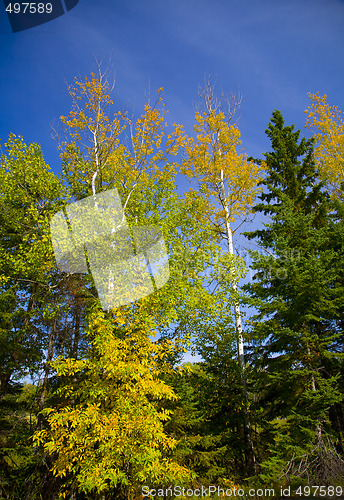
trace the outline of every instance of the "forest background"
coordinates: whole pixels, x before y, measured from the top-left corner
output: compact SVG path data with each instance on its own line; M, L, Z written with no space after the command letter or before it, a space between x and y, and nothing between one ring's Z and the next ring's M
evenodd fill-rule
M40 146L10 134L1 158L1 362L0 381L2 412L2 494L8 498L22 497L23 483L29 498L51 497L100 498L134 498L147 483L162 491L181 484L191 487L210 484L231 487L258 485L321 485L341 488L344 471L343 448L343 174L344 122L337 107L328 105L325 96L310 94L310 105L306 112L306 126L315 133L308 140L291 126L286 126L281 112L274 111L266 133L271 141L271 150L260 159L249 158L240 148L240 132L233 120L239 102L234 98L217 97L210 80L206 81L195 116L195 137L187 137L181 125L173 124L168 133L160 88L155 102L148 101L141 116L135 122L124 111L111 112L113 85L99 64L98 73L68 86L73 108L55 132L61 151L63 176L55 175L45 163ZM129 227L146 226L160 228L168 249L170 276L167 284L135 302L102 311L90 267L88 242L84 247L88 270L74 272L65 266L57 268L50 230L51 218L66 205L114 188L118 190ZM240 291L237 284L246 271L245 261L233 251L234 225L260 211L269 216L263 227L244 234L257 241L260 251L250 249L255 275ZM197 182L197 186L178 196L175 181L177 171ZM203 361L181 365L182 354L190 347ZM253 305L255 313L243 327L241 304ZM29 374L33 383L21 382Z

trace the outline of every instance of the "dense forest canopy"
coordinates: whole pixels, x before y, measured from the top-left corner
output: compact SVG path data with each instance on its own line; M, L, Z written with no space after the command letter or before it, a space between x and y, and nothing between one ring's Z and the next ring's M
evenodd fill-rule
M0 172L0 494L5 499L130 499L155 496L169 488L188 488L194 491L214 485L226 491L275 488L277 496L281 488L323 485L329 496L340 496L344 487L344 217L344 121L338 108L329 104L325 95L311 94L306 116L307 139L292 125L285 125L281 111L274 110L266 131L271 147L259 160L247 156L241 148L240 129L233 119L238 102L217 97L210 80L205 85L195 117L195 133L189 138L182 125L168 124L160 88L154 103L150 99L136 121L115 106L112 83L99 67L99 72L70 86L71 109L55 132L61 152L62 174L57 176L45 163L41 146L11 134L2 149ZM165 242L169 268L169 281L140 299L103 311L92 272L67 272L57 266L49 227L53 216L70 205L116 188L130 232L139 226L159 229ZM235 237L240 231L240 220L264 213L264 223L254 223L245 236L260 250L250 250L254 279L239 287L248 270L243 258L235 252ZM193 182L191 190L179 195L175 181L178 174ZM203 361L183 363L183 355L191 348ZM250 307L253 315L244 324L242 307Z

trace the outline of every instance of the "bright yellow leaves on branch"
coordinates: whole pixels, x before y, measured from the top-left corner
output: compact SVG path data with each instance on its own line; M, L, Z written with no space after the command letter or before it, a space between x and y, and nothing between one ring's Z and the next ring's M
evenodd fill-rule
M162 88L158 89L156 101L152 104L148 101L141 116L135 121L125 112L119 111L113 114L111 94L115 83L110 84L106 76L99 68L99 75L91 74L91 78L80 82L76 77L74 85L69 86L69 93L72 99L72 109L68 116L61 116L61 120L70 139L61 143L64 172L73 188L76 196L83 197L88 194L92 186L93 193L106 188L116 187L120 189L125 201L125 197L129 198L133 189L140 183L145 183L151 178L170 177L176 167L172 161L185 141L181 126L174 124L168 135L166 131L166 112L161 96ZM162 161L170 166L161 167Z
M85 197L92 186L93 191L100 188L106 180L104 176L106 171L110 169L109 160L111 154L116 151L119 158L124 156L123 149L119 137L126 126L125 117L121 112L113 113L110 120L109 115L109 109L112 104L111 93L114 87L107 81L106 74L99 73L99 77L92 73L90 80L86 77L83 82L75 78L75 84L68 87L69 94L72 100L72 108L68 116L59 117L65 127L65 135L68 139L60 142L61 155L63 162L63 170L72 188L72 193L78 197Z
M129 494L144 484L171 484L187 481L190 475L188 470L167 458L168 452L177 444L174 439L165 434L163 424L169 417L169 413L159 401L176 398L173 390L158 378L163 366L162 361L172 347L151 342L145 330L149 327L143 322L121 328L126 316L119 311L111 320L101 311L96 311L90 315L88 333L92 348L88 359L80 360L59 358L53 364L59 377L64 377L65 382L60 391L62 405L44 410L50 429L37 432L34 438L36 444L43 444L46 451L57 456L52 470L57 477L73 477L79 491L91 493L105 493L117 488L127 490Z
M174 123L170 133L166 135L166 129L168 125L166 121L166 116L167 112L161 96L162 88L159 88L156 100L154 104L146 103L143 114L134 122L128 119L127 122L130 129L131 139L131 144L126 147L125 164L126 172L122 172L126 178L134 184L140 177L140 182L148 180L149 177L161 177L163 173L162 163L169 162L171 173L177 168L177 164L173 160L184 143L183 127Z
M186 149L186 158L183 163L183 173L189 177L198 179L201 191L208 197L213 196L219 200L223 208L227 205L228 211L228 217L223 209L217 218L228 218L230 223L238 216L245 215L254 203L256 195L258 191L257 184L261 177L262 167L247 159L246 154L237 151L241 143L239 128L235 125L231 125L221 110L215 108L202 113L196 112L195 119L195 125L196 139L190 137ZM225 193L221 188L222 184L226 188Z
M109 126L109 119L105 112L106 108L113 103L110 97L110 89L107 81L103 82L92 73L90 81L86 76L84 83L75 78L75 86L69 85L68 90L73 102L73 108L68 117L60 116L62 122L71 128L83 130L91 125L98 126L98 129L104 129ZM80 104L83 104L84 109L81 109ZM118 119L115 123L118 125Z
M309 93L308 95L312 102L308 109L304 112L308 115L305 123L307 128L315 131L315 155L321 177L326 180L331 193L334 195L344 194L340 186L344 179L344 121L340 111L337 106L330 106L327 102L327 95L322 95Z

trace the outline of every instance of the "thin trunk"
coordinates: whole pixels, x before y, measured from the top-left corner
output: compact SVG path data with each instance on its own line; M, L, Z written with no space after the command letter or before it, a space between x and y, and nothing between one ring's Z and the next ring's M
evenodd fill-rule
M54 354L54 350L56 333L56 326L57 318L55 318L50 330L47 357L44 370L44 375L41 394L39 402L39 410L37 424L37 429L40 430L42 429L43 421L41 413L43 409L47 390L48 379L50 374L50 363L53 358Z
M251 427L248 412L248 396L246 383L245 368L244 342L243 337L241 313L239 302L235 302L234 309L236 333L237 335L237 349L241 380L241 387L244 400L244 430L246 449L246 461L249 472L255 474L258 472L258 466L255 454L251 433ZM222 202L226 215L226 234L229 254L234 256L234 251L232 233L229 220L229 209L226 196L223 174L223 170L221 170L221 180L220 180L222 196ZM233 286L233 290L236 295L237 292L237 285L234 281Z
M317 437L317 441L318 445L321 441L322 437L322 432L321 427L320 420L318 420L317 424L316 433ZM317 391L316 387L315 376L314 378L314 374L312 371L311 376L312 391L315 392ZM311 357L311 352L309 346L307 346L307 353L310 360Z
M76 299L74 303L75 311L74 336L71 355L74 359L77 359L78 353L79 344L80 336L81 314L81 307L79 301Z
M7 393L8 385L12 375L13 371L14 370L7 370L5 373L1 374L0 379L0 403L2 402L3 398L6 394Z

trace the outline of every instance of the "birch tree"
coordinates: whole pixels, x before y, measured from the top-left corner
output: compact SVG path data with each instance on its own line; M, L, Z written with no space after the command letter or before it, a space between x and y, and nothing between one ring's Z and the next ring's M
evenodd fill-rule
M183 162L182 172L189 177L197 179L200 192L210 201L215 201L215 206L210 203L207 217L212 221L214 231L225 240L228 254L234 259L233 226L238 217L247 215L250 211L258 191L258 185L262 172L262 167L247 159L246 155L242 151L238 151L240 144L240 132L236 124L232 124L234 115L240 103L235 97L231 100L225 100L223 96L219 99L214 95L214 85L208 80L201 95L201 102L203 106L203 111L197 111L195 115L195 125L196 139L190 138L186 147L186 157ZM245 373L244 337L242 325L242 317L239 301L237 297L234 307L234 318L236 331L238 360L242 375L242 388L246 402L244 427L246 438L248 468L252 471L256 471L256 463L250 429L247 406L247 395ZM237 283L233 280L232 289L234 296L238 296ZM234 274L234 263L232 259L232 268L228 271Z
M143 113L136 120L126 111L113 111L112 107L114 103L112 96L115 84L114 78L109 76L109 70L104 71L98 64L98 74L92 72L90 78L86 77L82 80L76 77L74 84L67 87L72 101L72 108L69 115L60 117L64 130L64 136L55 133L61 150L64 176L71 187L72 195L77 199L114 187L118 188L123 198L123 210L127 208L133 193L137 188L139 182L145 183L149 177L157 178L170 175L176 165L173 161L183 141L182 127L175 124L168 135L165 131L167 125L165 117L166 113L162 97L162 88L158 89L155 101L152 105L149 95Z
M61 142L64 178L69 185L71 198L76 201L95 196L103 191L116 187L121 197L123 212L129 225L155 225L162 229L169 250L171 278L163 288L130 304L123 305L105 313L100 310L96 299L87 307L95 312L88 317L83 332L89 347L83 359L62 356L51 364L61 378L61 389L56 395L61 402L61 407L69 406L67 412L54 408L45 410L50 429L40 429L36 435L37 444L43 444L45 452L59 454L53 470L56 477L72 476L78 483L75 487L81 491L114 492L134 488L148 480L153 483L187 480L190 472L168 459L169 451L174 448L177 441L164 434L163 424L169 415L164 410L160 399L174 399L174 392L160 380L160 375L169 369L166 360L173 362L183 350L182 339L174 337L174 342L160 337L169 327L183 323L184 318L206 294L196 277L180 276L181 268L193 267L202 273L197 256L189 262L185 262L197 247L211 254L207 225L198 226L198 208L205 206L200 196L179 197L176 192L175 179L176 164L173 160L184 140L181 127L174 125L170 133L165 135L166 121L160 90L155 104L147 103L141 116L135 121L123 112L110 114L111 87L101 74L77 83L69 89L74 104L70 114L62 118L67 138ZM94 441L90 434L93 423L105 420L116 430L109 437L107 428L100 437L96 429ZM94 457L97 449L97 462L103 463L97 471L85 456ZM84 439L91 445L81 450ZM72 441L80 437L81 441L75 447ZM66 442L70 454L66 464ZM75 434L70 432L70 425L77 430ZM92 407L91 414L84 409ZM157 334L159 340L151 340ZM91 478L90 468L95 471Z

